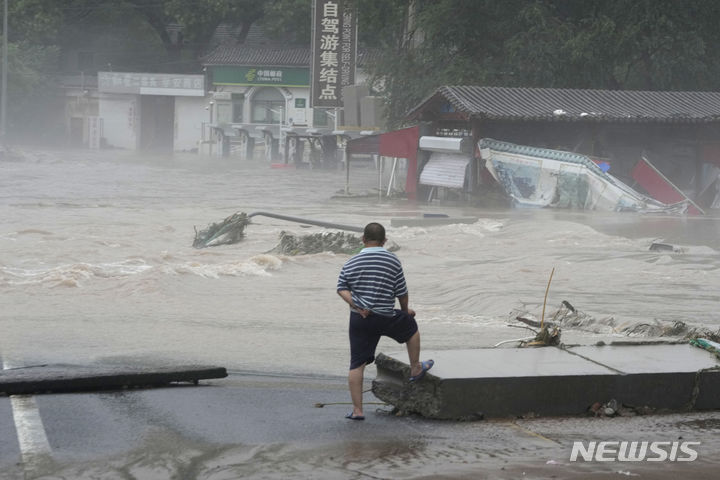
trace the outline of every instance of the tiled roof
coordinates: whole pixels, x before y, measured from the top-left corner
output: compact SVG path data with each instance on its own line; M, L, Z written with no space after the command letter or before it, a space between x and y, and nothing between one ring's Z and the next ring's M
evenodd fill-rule
M277 49L258 47L221 45L203 59L203 65L240 65L263 66L301 66L306 67L310 65L311 53L310 48L299 48Z
M202 64L206 66L233 65L244 66L269 66L310 67L312 55L310 46L290 43L286 40L272 39L266 36L260 26L254 25L250 29L247 36L242 44L237 44L232 41L230 36L222 37L226 39L210 53L202 58ZM362 67L376 58L379 52L358 50L358 66Z
M438 98L443 99L457 111L465 113L473 118L503 120L512 120L650 122L684 123L695 122L720 122L720 92L627 91L536 88L519 88L464 86L444 86L408 113L409 118L416 117L428 107L434 105Z

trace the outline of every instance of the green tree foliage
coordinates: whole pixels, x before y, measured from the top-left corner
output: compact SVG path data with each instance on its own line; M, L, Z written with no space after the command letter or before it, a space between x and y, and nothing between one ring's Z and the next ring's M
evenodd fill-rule
M15 125L21 125L27 122L27 113L35 105L50 100L52 90L51 75L55 70L59 56L59 49L55 43L63 22L59 20L58 10L52 5L48 5L42 0L19 0L8 3L8 96L14 100L8 103L7 120L7 128L10 133ZM4 12L0 2L0 19Z
M274 37L287 39L293 43L308 45L311 43L311 26L312 20L311 16L312 2L307 0L270 0L265 2L263 18L261 22L266 33Z
M688 89L692 90L714 88L719 58L709 48L717 41L716 24L720 10L718 2L699 0L680 2L669 0L579 0L529 2L517 11L522 29L505 42L509 63L519 81L527 85L587 88L638 89Z
M218 26L225 23L234 32L236 40L240 42L244 40L252 24L262 18L265 10L265 2L261 0L163 0L163 11L176 22L182 26L182 34L183 44L190 47L193 55L196 59L212 45L212 39Z
M719 41L720 2L708 0L505 0L391 0L382 3L391 8L415 13L395 24L394 32L403 32L400 37L381 32L387 42L380 60L373 68L375 78L385 78L386 94L391 120L399 123L406 112L441 85L478 85L657 90L713 90L719 88L716 80L720 71L720 54L713 48ZM365 4L375 4L373 0L358 0L362 12Z
M364 68L370 72L374 87L386 98L391 123L398 124L409 110L442 85L478 85L622 89L715 90L720 73L720 52L714 47L720 43L720 3L716 0L350 0L357 6L360 47L378 52ZM199 71L199 57L217 44L216 29L222 23L238 42L244 39L252 24L259 23L271 35L290 44L310 44L311 0L10 0L11 94L29 98L38 97L53 73L78 71L80 67L69 65L66 53L83 48L102 52L96 60L96 68L137 71Z

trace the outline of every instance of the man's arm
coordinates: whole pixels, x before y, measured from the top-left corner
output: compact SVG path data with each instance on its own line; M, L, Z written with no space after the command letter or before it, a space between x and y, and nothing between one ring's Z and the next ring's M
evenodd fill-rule
M361 314L363 318L367 317L369 315L370 311L366 309L362 309L356 306L353 301L350 290L338 290L337 292L340 297L354 310Z
M398 300L400 305L400 309L403 311L407 312L410 316L415 316L415 314L414 310L413 310L408 307L409 301L409 294L405 294L398 297Z

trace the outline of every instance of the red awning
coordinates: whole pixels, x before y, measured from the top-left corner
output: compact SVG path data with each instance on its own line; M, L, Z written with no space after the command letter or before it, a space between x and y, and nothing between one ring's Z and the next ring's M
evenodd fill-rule
M408 159L408 170L405 191L409 199L415 199L417 188L417 153L419 141L419 127L415 126L381 134L347 140L346 151L348 155L357 154L374 154L389 157L405 158Z
M667 204L671 204L687 200L691 205L688 210L688 213L695 214L704 214L704 212L681 190L676 186L643 156L637 163L631 172L631 177L655 199Z
M380 135L379 150L379 155L390 157L406 158L410 160L415 160L417 154L419 139L419 126L412 127L388 132Z

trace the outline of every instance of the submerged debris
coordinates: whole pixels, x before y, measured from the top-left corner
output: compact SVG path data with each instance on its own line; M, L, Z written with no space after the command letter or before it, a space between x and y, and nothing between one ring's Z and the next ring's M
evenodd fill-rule
M686 249L669 244L657 242L653 242L649 247L649 251L655 251L662 252L664 251L678 253L685 253Z
M250 224L250 218L257 215L261 215L288 221L291 221L330 228L336 228L362 232L361 228L352 226L275 214L264 212L256 212L249 214L241 212L227 217L221 222L210 224L206 229L199 231L195 230L195 238L192 247L201 248L238 243L244 236L245 227ZM283 230L280 234L280 243L268 253L291 255L297 255L330 252L345 254L354 254L359 252L364 246L359 236L343 232L326 232L297 236ZM390 251L395 251L399 249L399 245L389 241L385 247Z
M593 333L610 334L624 334L630 336L663 337L674 337L686 340L702 337L716 341L720 340L720 331L714 332L705 328L688 326L685 322L680 321L670 322L664 322L656 319L644 323L618 324L614 318L597 319L575 308L565 299L555 313L551 315L550 319L544 322L546 328L552 332L553 327L585 331ZM531 327L540 328L541 322L531 313L523 310L515 309L510 314L511 321L519 321Z
M607 172L605 168L595 163L590 157L572 152L539 148L482 138L477 145L485 162L485 167L512 200L515 205L525 207L543 207L609 211L629 211L683 214L687 212L690 200L686 199L677 203L667 204L645 195L635 190Z
M212 224L206 229L199 232L195 229L195 238L193 246L197 248L237 243L244 237L244 229L250 222L250 218L257 216L263 216L293 222L355 232L363 232L363 228L355 226L323 221L308 219L261 211L248 214L243 212L234 214L228 217L221 222ZM313 253L312 251L298 253Z
M244 236L244 229L250 223L246 213L242 212L236 213L226 218L221 222L211 224L206 229L199 231L195 230L195 238L193 243L193 247L198 248L202 248L221 245L233 244L239 242Z
M537 334L534 340L526 344L526 346L556 346L560 344L561 334L561 329L556 325L550 325L545 324Z
M297 236L283 230L280 234L280 241L278 245L268 253L291 255L297 255L312 254L324 252L331 252L341 254L354 254L359 252L364 246L360 237L355 235L343 232L326 232ZM393 242L388 242L386 248L390 251L395 251L399 249L399 246Z
M351 254L357 253L363 246L361 239L355 235L342 232L333 233L327 232L298 236L292 234L283 230L280 234L280 241L278 245L268 253L291 255L296 255L311 254L325 252L329 252Z

